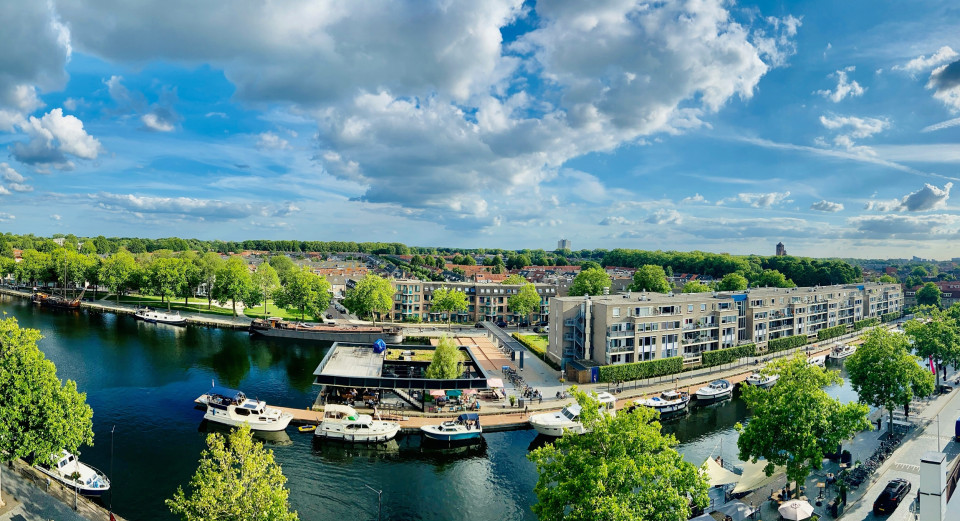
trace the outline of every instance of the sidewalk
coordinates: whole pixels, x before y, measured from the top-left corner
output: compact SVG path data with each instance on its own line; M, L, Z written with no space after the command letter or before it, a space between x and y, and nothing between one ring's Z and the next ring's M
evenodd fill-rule
M79 510L73 511L73 493L55 483L50 486L51 494L44 491L45 483L38 485L19 473L23 471L39 480L39 473L28 468L22 463L16 463L17 472L4 465L0 471L2 475L3 498L8 504L6 508L0 508L0 521L105 521L109 519L109 513L99 505L81 496L77 500ZM117 521L123 521L120 517L116 516Z

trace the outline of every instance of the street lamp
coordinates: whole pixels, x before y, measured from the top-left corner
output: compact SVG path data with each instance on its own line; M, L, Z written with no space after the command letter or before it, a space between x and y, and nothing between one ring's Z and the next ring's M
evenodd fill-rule
M110 485L110 497L109 512L110 516L109 519L113 521L114 517L112 513L112 500L114 493L114 489L115 483L113 483L114 473L114 437L115 425L113 425L111 429L111 443L110 474L109 478L111 482Z
M364 484L365 487L378 494L378 521L382 520L381 519L382 505L382 490L378 490L366 484Z

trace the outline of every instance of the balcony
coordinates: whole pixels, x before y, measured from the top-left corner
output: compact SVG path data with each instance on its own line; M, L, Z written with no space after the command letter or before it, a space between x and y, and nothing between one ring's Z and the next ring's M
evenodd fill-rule
M608 331L606 336L609 338L614 338L633 337L635 332L636 331L630 330L624 331Z

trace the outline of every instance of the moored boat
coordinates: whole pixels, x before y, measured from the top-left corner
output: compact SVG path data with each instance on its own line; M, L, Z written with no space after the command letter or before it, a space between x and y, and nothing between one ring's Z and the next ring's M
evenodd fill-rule
M160 323L172 325L186 325L186 319L181 316L178 311L172 313L154 310L147 308L140 308L135 313L135 318L150 323Z
M79 309L80 305L80 299L70 299L63 297L45 294L47 293L37 292L32 297L32 302L41 306L62 309Z
M816 365L821 367L825 367L825 363L826 361L827 355L819 355L813 356L808 358L808 365Z
M658 396L654 396L650 398L638 400L634 403L638 405L652 408L659 412L661 415L682 412L686 411L691 396L686 392L679 392L675 390L670 390L662 393Z
M546 436L559 437L565 434L581 434L587 431L580 420L581 408L580 404L574 404L564 407L560 411L535 414L530 416L529 421L537 432ZM601 413L615 415L615 398L610 393L603 392L595 396L600 403Z
M480 439L482 432L478 413L467 413L459 415L455 421L445 421L438 425L427 425L420 428L423 435L428 439L447 442L474 440Z
M110 481L103 473L92 467L82 463L75 455L64 450L59 454L50 455L50 465L36 464L35 468L72 490L76 490L79 494L89 497L98 497L110 489Z
M403 340L403 334L402 329L398 327L363 325L317 324L294 323L275 317L271 317L265 320L261 319L254 319L249 326L250 333L265 336L329 342L343 342L372 343L380 339L389 344L400 344Z
M829 357L832 359L843 359L851 355L856 352L857 346L848 344L843 344L838 342L831 351Z
M774 385L779 379L779 375L763 375L759 373L753 373L743 382L747 385L756 386L764 389L768 389Z
M711 384L698 390L695 395L699 403L709 403L729 398L732 396L733 386L728 380L721 379L711 382Z
M291 413L284 413L280 409L268 407L266 403L258 400L250 400L240 391L224 388L214 387L200 398L200 402L206 406L206 412L203 418L209 421L231 426L249 425L251 430L264 431L282 431L288 426L293 417Z
M400 430L399 423L373 419L370 415L360 414L353 408L345 405L327 404L324 410L324 416L314 432L314 436L324 438L356 443L377 443L392 440Z

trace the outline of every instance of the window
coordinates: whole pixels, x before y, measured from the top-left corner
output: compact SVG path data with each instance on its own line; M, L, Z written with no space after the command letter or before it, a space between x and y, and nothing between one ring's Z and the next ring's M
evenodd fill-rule
M688 312L693 312L694 308L695 307L691 304L689 305L688 306Z
M706 304L701 304L700 309L701 312L706 311Z
M617 307L612 309L612 316L616 318L620 317L620 308Z

